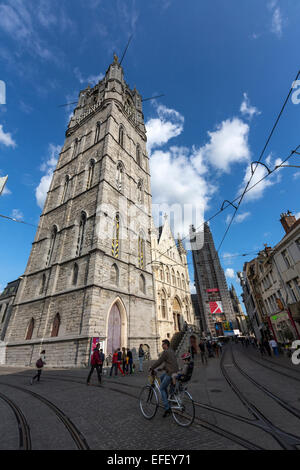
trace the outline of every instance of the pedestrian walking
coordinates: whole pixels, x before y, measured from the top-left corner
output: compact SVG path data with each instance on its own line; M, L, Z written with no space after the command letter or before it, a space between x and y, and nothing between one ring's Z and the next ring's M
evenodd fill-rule
M132 370L133 358L131 350L128 348L127 347L127 351L128 363L129 372L131 375L133 371Z
M102 371L103 365L105 362L105 356L103 352L103 349L100 349L99 353L101 364L99 366L100 374L102 374Z
M36 374L30 381L30 383L32 386L36 378L39 383L41 375L43 366L47 363L46 362L45 350L42 350L39 358L36 362L37 373Z
M125 347L122 347L122 366L124 373L126 373L127 365L126 356L127 356Z
M263 344L264 348L267 352L270 357L271 355L271 349L268 341L266 340L268 339L264 339Z
M143 372L143 362L145 354L143 348L143 344L140 344L138 352L139 364L139 372Z
M189 351L192 357L192 359L194 359L194 355L197 354L196 338L195 335L191 335L190 338L190 346L188 351Z
M121 372L122 376L125 376L124 372L121 367L122 359L122 353L119 347L117 350L118 355L117 366L119 371Z
M93 373L95 368L96 368L98 379L98 384L101 385L101 379L100 366L102 363L99 350L100 349L100 345L101 344L97 343L92 355L91 362L91 368L89 374L87 378L87 385L91 384L90 383L90 379Z
M223 346L221 341L218 341L218 345L220 354L222 355L222 348Z
M279 354L278 349L278 345L274 338L271 338L269 342L270 347L272 348L275 356L278 356Z
M260 352L261 356L265 355L265 349L262 341L259 341L258 344L258 348Z
M112 365L110 371L110 376L112 376L112 373L114 369L115 371L115 376L117 376L118 366L118 352L116 349L113 354L112 361Z
M207 358L205 342L204 341L200 341L199 346L200 353L201 357L202 365L205 362L207 365Z

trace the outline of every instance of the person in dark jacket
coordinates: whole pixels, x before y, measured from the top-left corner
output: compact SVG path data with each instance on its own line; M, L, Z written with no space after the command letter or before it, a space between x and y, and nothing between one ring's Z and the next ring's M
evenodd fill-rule
M130 374L132 374L132 370L133 358L131 350L128 347L127 349L128 365L129 366Z
M99 354L101 362L101 363L99 367L100 371L100 374L102 374L102 368L105 360L105 356L102 349L101 348Z
M43 350L42 352L41 350L40 356L36 363L37 372L35 376L30 380L30 384L33 385L35 378L39 383L41 375L43 366L46 364L45 350Z
M101 380L100 365L102 365L102 361L101 360L99 351L100 347L100 345L101 344L97 343L92 355L91 362L91 369L88 376L87 381L87 385L89 385L91 376L92 376L94 370L96 367L98 378L98 382L99 386L101 384Z

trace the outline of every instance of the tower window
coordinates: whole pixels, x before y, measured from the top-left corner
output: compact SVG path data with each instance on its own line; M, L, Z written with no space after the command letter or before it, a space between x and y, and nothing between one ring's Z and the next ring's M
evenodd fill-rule
M78 272L79 270L78 265L76 262L73 267L73 275L72 284L75 285L77 284L78 278Z
M72 158L76 156L77 154L79 142L77 137L74 142L73 153Z
M116 264L113 264L111 268L110 275L110 280L112 284L117 285L119 284L119 270Z
M139 278L139 287L140 291L144 293L144 294L146 293L146 289L145 278L142 273Z
M92 185L94 175L95 161L93 158L90 162L88 175L87 188L88 190Z
M51 262L55 246L56 239L57 235L57 228L55 225L52 230L51 238L50 240L50 244L48 252L46 266L49 266Z
M122 162L118 162L117 166L116 183L118 191L120 191L121 192L123 188L123 178L124 168Z
M57 313L54 319L52 328L51 337L57 337L58 335L60 324L61 322L59 313Z
M138 183L137 189L138 193L137 197L139 205L140 204L144 203L143 202L143 183L141 179Z
M86 224L86 214L83 212L82 211L81 218L79 228L79 232L78 236L77 247L76 256L80 256L82 249L84 241Z
M145 264L145 243L144 239L142 235L141 234L138 238L138 264L140 268L144 268Z
M69 181L70 179L68 175L66 175L65 180L63 191L62 199L62 203L64 203L67 198L68 189L69 185Z
M119 256L119 244L120 224L120 220L118 212L115 217L114 223L114 227L112 243L112 256L116 258L120 257Z
M122 148L124 145L124 129L122 125L119 128L119 143Z
M34 328L34 320L35 319L31 318L27 331L26 338L24 339L29 340L33 337L32 336Z
M162 318L166 318L166 295L164 291L162 291L161 300L161 304Z
M136 160L138 165L141 166L141 154L140 145L138 144L136 148Z
M43 293L45 289L46 280L46 276L47 275L43 274L42 279L40 291L40 295L41 294Z
M95 142L94 142L95 144L99 141L100 133L101 122L99 121L98 121L96 126L95 137Z

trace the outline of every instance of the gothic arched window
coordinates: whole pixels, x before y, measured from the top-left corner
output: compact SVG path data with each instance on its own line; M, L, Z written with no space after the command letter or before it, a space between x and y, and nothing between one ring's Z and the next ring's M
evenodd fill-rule
M34 320L32 317L31 319L27 329L26 338L24 339L29 340L33 337L32 336L34 328Z
M92 185L94 173L95 164L95 160L93 159L91 160L90 160L88 176L87 185L87 189L89 189Z
M94 143L96 144L99 140L100 132L101 123L102 122L98 121L96 127L95 135L95 139Z
M177 272L177 287L181 288L179 287L181 287L180 275L178 271Z
M47 275L43 274L42 279L40 290L39 294L40 293L41 295L44 291L46 282L46 276Z
M117 165L117 169L116 180L117 190L121 192L123 188L123 180L124 168L123 163L119 161Z
M146 291L146 287L145 278L142 273L139 278L139 287L140 291L144 293L145 295Z
M57 234L57 228L55 225L52 230L51 236L49 249L48 252L46 266L48 266L50 265L53 254L54 251Z
M70 179L68 175L66 175L65 180L63 191L62 199L62 203L64 203L67 198L68 188Z
M183 273L181 276L182 286L182 288L185 289L186 287L185 282L185 278Z
M124 145L124 129L122 125L120 125L119 130L119 143L122 148Z
M114 223L113 231L112 248L112 256L116 258L120 257L119 256L119 245L120 225L120 218L118 212L115 216Z
M75 285L77 284L78 278L78 274L79 268L77 263L75 263L73 267L73 275L72 284Z
M111 266L110 275L110 280L112 284L117 285L119 284L119 270L116 264L114 264Z
M73 151L73 153L72 158L76 156L77 154L79 143L78 138L76 138L74 142Z
M82 211L79 227L79 231L77 245L76 256L80 256L82 249L84 241L85 232L86 224L86 214L83 212Z
M169 283L170 283L170 274L169 269L170 268L166 267L166 282Z
M138 201L139 204L143 204L143 182L144 181L140 180L137 187L138 193L137 197Z
M136 151L136 160L138 165L141 166L141 153L140 146L141 145L137 144Z
M162 318L166 318L166 295L163 289L161 296L161 306Z
M140 268L144 268L145 264L145 243L144 238L142 234L140 234L138 238L138 264Z
M61 322L59 313L57 313L54 319L52 328L51 337L57 337L58 335L60 324Z

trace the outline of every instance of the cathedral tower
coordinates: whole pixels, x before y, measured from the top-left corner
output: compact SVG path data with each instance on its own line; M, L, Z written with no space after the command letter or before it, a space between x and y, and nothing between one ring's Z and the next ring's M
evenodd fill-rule
M129 347L135 352L141 343L148 345L152 357L157 357L158 337L155 310L150 240L151 214L152 209L149 167L141 96L136 89L131 90L124 80L122 67L114 55L114 61L109 67L104 78L92 88L88 87L80 92L78 102L66 132L66 138L51 183L29 259L18 293L6 337L8 364L33 364L41 348L46 350L47 364L55 366L82 366L88 362L92 338L99 338L105 353L110 354L118 347Z

